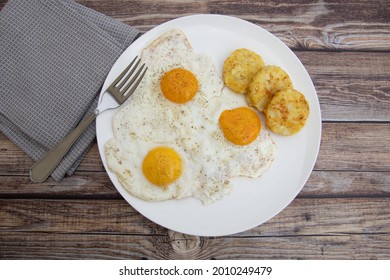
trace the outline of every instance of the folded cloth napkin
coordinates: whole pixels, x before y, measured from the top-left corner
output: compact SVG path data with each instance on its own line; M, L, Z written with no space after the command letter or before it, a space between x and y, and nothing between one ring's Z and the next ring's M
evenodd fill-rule
M32 159L37 160L68 134L82 119L96 108L99 93L106 77L113 64L120 55L135 39L139 34L138 30L70 0L9 0L0 13L0 124L1 131L29 155ZM58 182L67 174L72 175L95 137L95 123L92 123L74 145L51 175Z

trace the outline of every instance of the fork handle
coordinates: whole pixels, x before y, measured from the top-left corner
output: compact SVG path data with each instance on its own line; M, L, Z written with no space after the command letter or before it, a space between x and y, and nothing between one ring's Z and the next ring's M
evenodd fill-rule
M43 182L49 177L52 172L58 165L62 159L73 145L75 142L88 126L96 117L96 113L92 113L79 123L79 125L71 132L42 158L33 165L30 170L30 177L33 182Z

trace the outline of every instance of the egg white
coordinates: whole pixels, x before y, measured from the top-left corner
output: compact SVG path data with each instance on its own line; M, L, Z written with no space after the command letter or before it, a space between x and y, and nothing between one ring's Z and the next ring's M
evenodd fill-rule
M223 82L210 57L195 52L183 32L179 30L171 30L162 35L143 50L141 59L149 68L137 90L120 109L113 119L114 138L106 144L105 151L109 169L116 174L125 188L136 197L151 201L159 201L192 197L199 199L206 205L226 196L232 189L231 178L241 176L258 177L269 167L276 153L275 145L268 133L263 129L259 137L248 146L237 146L227 141L224 137L218 121L220 113L226 109L231 109L245 104L243 97L223 90ZM171 147L179 153L183 162L183 171L181 177L164 190L148 182L144 176L141 168L144 156L157 145L163 145ZM185 104L176 104L166 99L160 90L160 79L165 72L178 67L191 71L198 79L199 89L194 98Z

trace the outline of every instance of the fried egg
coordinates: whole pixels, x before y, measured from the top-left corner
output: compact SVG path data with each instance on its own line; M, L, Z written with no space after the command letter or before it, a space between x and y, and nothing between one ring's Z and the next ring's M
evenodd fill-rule
M186 154L181 148L170 143L143 141L122 141L116 138L112 138L105 144L105 152L109 168L117 175L118 179L125 189L135 196L144 200L151 201L160 201L172 199L179 199L191 196L192 190L186 186L192 187L190 185L186 185L194 179L190 177L192 173L187 171L190 167L190 163ZM167 168L175 173L178 164L174 161L179 158L180 164L179 176L175 175L161 176L157 179L149 176L143 173L143 168L154 167L161 164L161 160L157 159L148 159L148 155L153 151L162 148L173 151L174 157L169 161L165 162L166 166L161 169ZM153 181L158 179L160 182Z
M170 199L197 198L205 204L212 203L228 194L232 189L231 178L241 176L258 177L268 168L275 155L275 145L268 133L261 129L261 124L257 114L245 104L245 98L223 89L223 81L210 56L196 53L182 31L173 29L160 36L142 51L141 60L147 65L148 70L137 90L113 117L113 125L114 137L105 144L105 153L109 169L114 172L125 189L135 196L148 201L162 201ZM233 129L237 125L243 129Z

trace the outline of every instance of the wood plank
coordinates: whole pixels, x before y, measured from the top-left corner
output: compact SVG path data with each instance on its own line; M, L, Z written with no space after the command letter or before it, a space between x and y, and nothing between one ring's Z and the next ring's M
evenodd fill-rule
M123 234L164 235L167 230L143 217L123 200L60 200L0 199L0 232L51 232L64 233ZM390 234L390 198L330 198L313 199L297 198L278 215L262 225L234 236L238 237L259 236L281 236L355 234Z
M55 233L16 233L8 234L0 231L0 259L214 259L218 260L235 259L350 259L377 259L386 260L390 259L390 236L378 234L319 236L256 237L251 237L238 239L233 237L216 238L191 237L178 234L167 234L162 236L118 235L63 234Z
M294 51L304 65L312 79L319 97L322 117L324 121L373 121L390 122L390 53L336 53L304 52Z
M373 50L386 51L390 50L389 7L387 1L377 1L361 0L348 3L335 0L303 0L286 3L281 3L273 1L229 1L225 0L203 1L173 1L169 0L163 1L158 0L150 1L130 1L78 0L77 2L137 28L145 32L158 25L172 19L182 16L201 13L222 14L234 16L247 20L264 28L276 35L291 48L298 49L345 50ZM0 9L4 6L7 0L0 0Z
M358 50L375 50L386 51L390 49L390 35L388 9L388 3L380 1L356 1L349 3L333 0L303 0L286 3L281 3L273 1L228 1L224 0L210 1L130 1L126 2L122 1L108 5L101 0L79 2L83 4L140 29L145 32L157 25L180 16L201 13L222 14L234 16L247 20L264 28L273 33L290 47L296 49Z
M315 167L316 170L339 170L362 171L390 171L390 148L388 144L390 137L390 125L386 124L354 123L355 124L345 123L323 123L322 140L318 158Z
M0 198L28 198L32 199L37 198L76 199L95 199L99 198L112 199L122 199L120 195L111 182L108 176L105 172L93 172L77 171L73 176L64 178L60 183L50 179L43 183L39 184L31 182L28 176L19 175L17 176L0 176ZM340 171L313 171L307 183L298 196L307 198L332 197L372 197L377 196L386 197L390 197L390 172L362 172Z
M57 182L50 178L42 183L33 183L28 176L19 175L13 176L0 176L0 197L7 198L21 197L28 198L74 198L78 199L85 198L111 198L121 199L120 195L110 180L106 172L77 172L69 177L65 177L61 182Z
M348 171L344 172L334 171L313 171L305 186L300 193L298 197L305 197L307 198L314 197L371 197L375 196L390 197L390 172L360 172Z
M319 155L315 166L315 170L361 171L390 171L390 147L387 140L390 139L390 124L382 123L322 123L322 140ZM4 135L0 133L0 145L1 149L0 164L0 175L21 175L28 176L29 169L33 163L18 147L7 139ZM77 171L104 171L96 143L89 151L86 157L79 167Z

